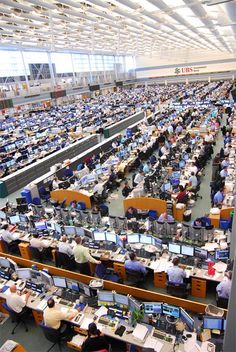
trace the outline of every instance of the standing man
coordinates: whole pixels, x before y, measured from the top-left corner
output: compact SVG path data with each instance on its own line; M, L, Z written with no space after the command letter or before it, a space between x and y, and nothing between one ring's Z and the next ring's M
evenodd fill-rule
M73 250L73 253L80 272L81 274L90 275L91 275L90 269L89 262L96 264L101 264L101 261L99 261L95 259L91 256L89 252L89 248L83 246L81 237L77 236L75 239L76 245Z

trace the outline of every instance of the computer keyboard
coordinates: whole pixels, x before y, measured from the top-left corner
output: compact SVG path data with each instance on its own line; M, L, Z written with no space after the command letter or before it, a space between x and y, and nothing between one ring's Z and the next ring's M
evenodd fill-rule
M109 325L110 320L106 318L101 317L98 322L99 323L105 325Z
M155 329L153 333L153 337L163 340L167 342L168 342L172 343L173 339L171 336L169 336L165 333L156 329Z
M79 296L81 296L75 293L63 291L61 295L61 299L63 299L67 301L70 301L74 303L78 298L79 300Z
M73 307L74 304L71 302L64 300L65 299L60 299L59 303L63 305L70 306L68 307Z

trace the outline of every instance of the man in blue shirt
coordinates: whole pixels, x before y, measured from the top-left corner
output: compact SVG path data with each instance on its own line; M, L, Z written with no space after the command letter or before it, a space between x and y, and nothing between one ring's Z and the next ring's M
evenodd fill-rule
M179 258L177 257L175 257L172 262L173 264L173 266L167 269L168 281L175 284L180 284L184 282L184 280L182 279L186 278L186 273L183 269L178 266L179 264Z
M227 167L226 165L220 172L221 179L222 178L226 178L228 176L228 172Z
M230 272L226 272L223 281L222 281L217 285L216 289L218 297L229 299L231 289L232 281L232 272L228 271Z
M172 217L169 213L168 215L167 212L165 212L163 213L159 216L158 221L162 222L167 221L174 221L173 215Z
M145 163L143 167L143 171L145 175L146 174L150 171L150 168L151 166L149 161Z
M147 272L145 268L142 263L136 260L136 254L133 252L132 252L129 254L130 260L126 260L124 265L125 267L125 269L136 271L141 273L145 275L146 275Z
M220 190L215 193L213 200L215 206L223 205L222 204L222 203L224 199L223 189L221 188Z

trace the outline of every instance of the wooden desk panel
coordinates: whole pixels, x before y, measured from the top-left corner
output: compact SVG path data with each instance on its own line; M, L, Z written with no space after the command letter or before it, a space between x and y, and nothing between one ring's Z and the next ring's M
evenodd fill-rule
M21 242L18 246L20 251L21 257L22 255L22 258L30 260L32 259L31 254L29 247L29 243Z
M0 251L4 253L8 252L6 250L6 246L3 240L1 238L0 243Z
M86 208L92 208L91 199L91 197L84 194L78 191L74 190L70 190L58 189L60 190L55 190L50 193L52 199L58 201L62 202L65 198L66 200L66 205L68 205L74 200L78 202L84 202L86 206Z
M215 228L219 228L220 222L220 214L211 214L210 213L209 218L211 221L211 226L212 224Z
M220 219L230 219L230 212L234 211L234 207L231 207L227 208L222 208L220 211Z
M128 207L133 207L137 209L144 210L156 210L158 214L159 215L167 211L167 206L166 201L156 198L142 197L138 197L136 198L128 198L123 201L124 210L126 211Z

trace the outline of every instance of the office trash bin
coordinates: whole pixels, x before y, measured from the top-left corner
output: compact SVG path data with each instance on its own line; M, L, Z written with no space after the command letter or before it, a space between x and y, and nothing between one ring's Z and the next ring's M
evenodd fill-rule
M32 202L32 198L31 191L27 189L23 189L21 192L21 196L25 198L26 198L26 200L27 204L31 204Z
M192 212L191 210L186 210L183 215L183 221L189 222L191 220L191 216Z

